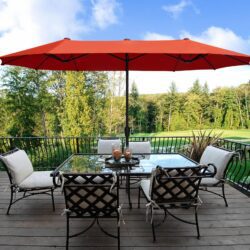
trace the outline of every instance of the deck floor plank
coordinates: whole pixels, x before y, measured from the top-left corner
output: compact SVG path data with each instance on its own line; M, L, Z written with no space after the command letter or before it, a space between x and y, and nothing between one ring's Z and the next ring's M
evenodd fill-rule
M137 191L133 189L132 194L133 210L129 209L126 194L122 189L120 199L123 204L123 212L126 224L121 226L121 249L126 250L161 250L165 249L172 250L250 250L250 201L248 197L227 185L226 190L228 199L229 207L225 208L223 200L211 194L204 192L200 192L203 203L199 210L199 220L201 235L200 240L197 240L195 226L182 223L169 217L165 223L156 229L157 242L153 243L152 238L151 225L145 221L145 202L142 202L140 210L137 207ZM31 197L15 204L12 208L9 216L5 215L9 200L8 180L5 172L0 172L0 250L49 250L53 249L60 250L65 249L65 237L66 227L65 219L61 214L64 208L64 200L62 195L58 190L55 195L56 211L52 212L51 202L49 197L44 195ZM93 250L95 249L110 250L117 249L115 240L106 236L95 227L86 234L70 240L70 249L78 250L83 249ZM193 219L193 213L188 209L179 209L174 212L186 219ZM103 226L112 232L115 232L115 221L103 220ZM83 224L83 220L75 220L71 225L72 232L80 229ZM158 212L155 216L159 217L161 216Z

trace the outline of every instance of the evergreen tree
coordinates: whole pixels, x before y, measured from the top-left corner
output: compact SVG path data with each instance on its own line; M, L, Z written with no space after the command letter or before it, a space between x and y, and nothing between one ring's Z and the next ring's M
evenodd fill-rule
M189 92L195 94L200 95L202 92L202 88L198 79L192 84L194 85L190 88Z
M0 121L0 136L6 136L6 132L8 128L8 126L10 122L10 118L11 116L7 109L6 100L6 95L5 90L1 89L0 92L0 114L1 112Z
M18 67L9 67L5 72L2 79L3 81L3 85L6 89L6 108L11 116L8 126L7 133L12 136L30 136L34 135L34 131L36 124L35 115L38 109L38 103L36 99L38 93L37 88L36 79L34 79L34 71L25 69L22 69Z
M172 120L172 116L173 112L175 112L177 108L177 101L178 103L177 97L178 99L177 88L175 82L172 82L170 86L168 94L166 96L165 105L166 113L165 111L167 118L167 131L170 131Z
M157 108L156 104L154 102L150 101L147 105L146 122L147 120L146 127L146 131L149 133L155 132L156 128L157 114L158 111Z
M108 94L108 77L106 73L102 72L87 72L85 73L86 85L86 95L89 108L89 117L91 121L92 125L92 129L91 134L94 135L105 134L107 130L107 121L108 117L106 114L107 110Z
M91 135L92 130L92 126L90 116L89 117L90 112L88 104L88 99L86 93L86 86L85 77L84 73L80 72L67 72L66 76L65 97L63 103L63 112L61 115L61 120L63 132L63 136L78 136Z
M124 126L125 120L125 100L123 96L121 98L120 95L122 90L121 77L121 73L119 72L113 72L109 74L108 88L107 93L107 100L106 119L107 133L111 136L115 135L119 133L123 133Z
M139 131L141 115L141 106L139 98L139 93L135 82L132 83L132 84L130 96L129 105L129 111L130 121L132 125L132 127L131 125L132 131Z

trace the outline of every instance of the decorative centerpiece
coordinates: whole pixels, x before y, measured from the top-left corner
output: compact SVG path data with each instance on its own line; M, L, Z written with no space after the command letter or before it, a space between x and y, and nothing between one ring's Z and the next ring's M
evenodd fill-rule
M132 157L132 153L130 148L125 148L124 151L124 157L127 162L129 162L130 161Z
M120 148L120 147L113 146L112 149L112 156L115 161L119 162L122 156L122 152Z
M119 168L130 167L130 168L139 164L140 163L139 158L133 157L132 158L132 153L130 149L128 148L127 147L124 151L124 155L122 155L122 153L120 149L119 148L115 148L112 152L112 157L106 158L105 160L105 164L109 167L114 167Z

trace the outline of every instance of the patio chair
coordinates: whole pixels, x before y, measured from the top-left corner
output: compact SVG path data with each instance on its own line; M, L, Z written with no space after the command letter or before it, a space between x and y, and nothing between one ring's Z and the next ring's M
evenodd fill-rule
M147 155L145 157L151 153L151 146L149 141L145 141L141 142L139 141L135 141L137 142L129 142L129 148L130 148L133 155L145 155L143 154Z
M214 165L216 167L217 171L213 178L206 178L202 179L201 186L201 190L209 192L214 194L223 198L225 203L225 206L228 207L228 204L226 199L225 190L225 176L228 168L234 157L234 156L238 156L239 154L235 152L213 146L207 146L201 157L200 162L200 164L210 165ZM222 194L213 191L208 189L214 187L221 187L222 189Z
M164 222L168 214L174 218L185 223L192 224L196 225L197 233L197 238L201 237L200 236L198 220L198 212L197 214L198 207L201 203L198 194L200 182L203 177L211 175L206 170L207 166L188 167L178 168L162 168L158 166L152 173L150 179L141 181L139 194L138 199L138 207L140 207L140 196L142 191L148 203L146 204L147 210L147 215L150 209L151 215L151 224L153 236L153 241L156 242L155 228ZM195 222L181 218L168 210L174 209L183 208L190 208L194 207ZM164 219L159 223L155 225L155 211L156 209L164 210Z
M54 191L55 187L53 183L53 179L54 178L50 177L51 171L34 171L32 164L29 158L24 150L16 149L11 151L4 154L0 155L0 159L8 175L10 183L10 189L11 193L10 198L10 202L7 211L8 216L10 209L12 205L18 201L33 195L42 194L46 194L51 196L52 200L53 211L55 211L54 196ZM16 193L24 193L20 198L16 198Z
M67 228L66 239L66 250L69 246L69 239L80 235L86 232L96 223L99 227L106 235L118 239L118 249L120 249L120 213L121 209L119 206L119 184L118 177L114 174L64 174L64 181L63 188L65 200L66 207L65 211L66 215L66 224ZM89 224L81 231L77 233L70 235L69 228L70 225L69 220L72 219L76 219L78 218L88 219L87 220ZM101 226L100 221L103 218L115 218L117 223L113 226L117 228L117 234L115 235L108 232ZM90 224L89 222L89 218L93 218Z
M148 158L150 157L151 149L151 145L149 141L131 141L133 142L129 142L129 148L131 151L133 156L135 157L144 158ZM139 176L127 176L126 181L127 179L127 183L126 185L128 186L137 184L136 186L134 187L129 187L129 189L137 189L138 187L137 183L141 181L143 177L145 178L145 176L143 176L144 177L138 175ZM130 208L132 208L132 206L131 202L129 202ZM129 181L130 183L129 185L128 183Z
M117 147L121 147L121 140L119 139L100 139L98 140L98 144L97 153L100 154L105 154L110 155L112 154L112 150L113 146Z

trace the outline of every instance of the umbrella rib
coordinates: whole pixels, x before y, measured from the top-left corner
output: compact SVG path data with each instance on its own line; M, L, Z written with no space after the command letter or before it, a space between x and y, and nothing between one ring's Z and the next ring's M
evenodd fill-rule
M181 57L182 56L177 57L173 55L169 54L163 54L165 55L175 59L181 61L185 63L190 63L200 59L201 58L205 57L206 55L207 57L207 54L203 55L204 54L199 54L195 56L191 59L188 59L188 60Z
M136 56L132 58L125 59L114 54L110 53L109 54L109 55L117 59L124 61L128 60L129 62L137 59L145 55L146 54L141 54Z
M35 67L36 70L39 69L40 66L49 58L47 54L46 57L45 56L44 60L41 60L43 61L39 63L37 67Z
M215 71L216 69L213 64L209 61L208 60L206 57L206 56L201 57L205 60L207 64L211 66Z
M123 58L111 53L108 54L113 57L122 61L126 61L127 60Z
M176 61L173 71L175 72L178 65L180 61L181 57L181 55L179 55L177 59L176 57Z
M73 57L67 59L63 59L57 56L58 55L51 54L47 54L48 56L52 58L61 62L65 63L78 59L86 56L90 54L84 54Z
M145 54L142 54L138 55L134 57L129 59L129 61L132 61L137 59L141 57L147 55Z
M230 58L239 62L240 62L245 65L249 65L250 63L250 62L245 62L245 61L230 55L224 55Z

